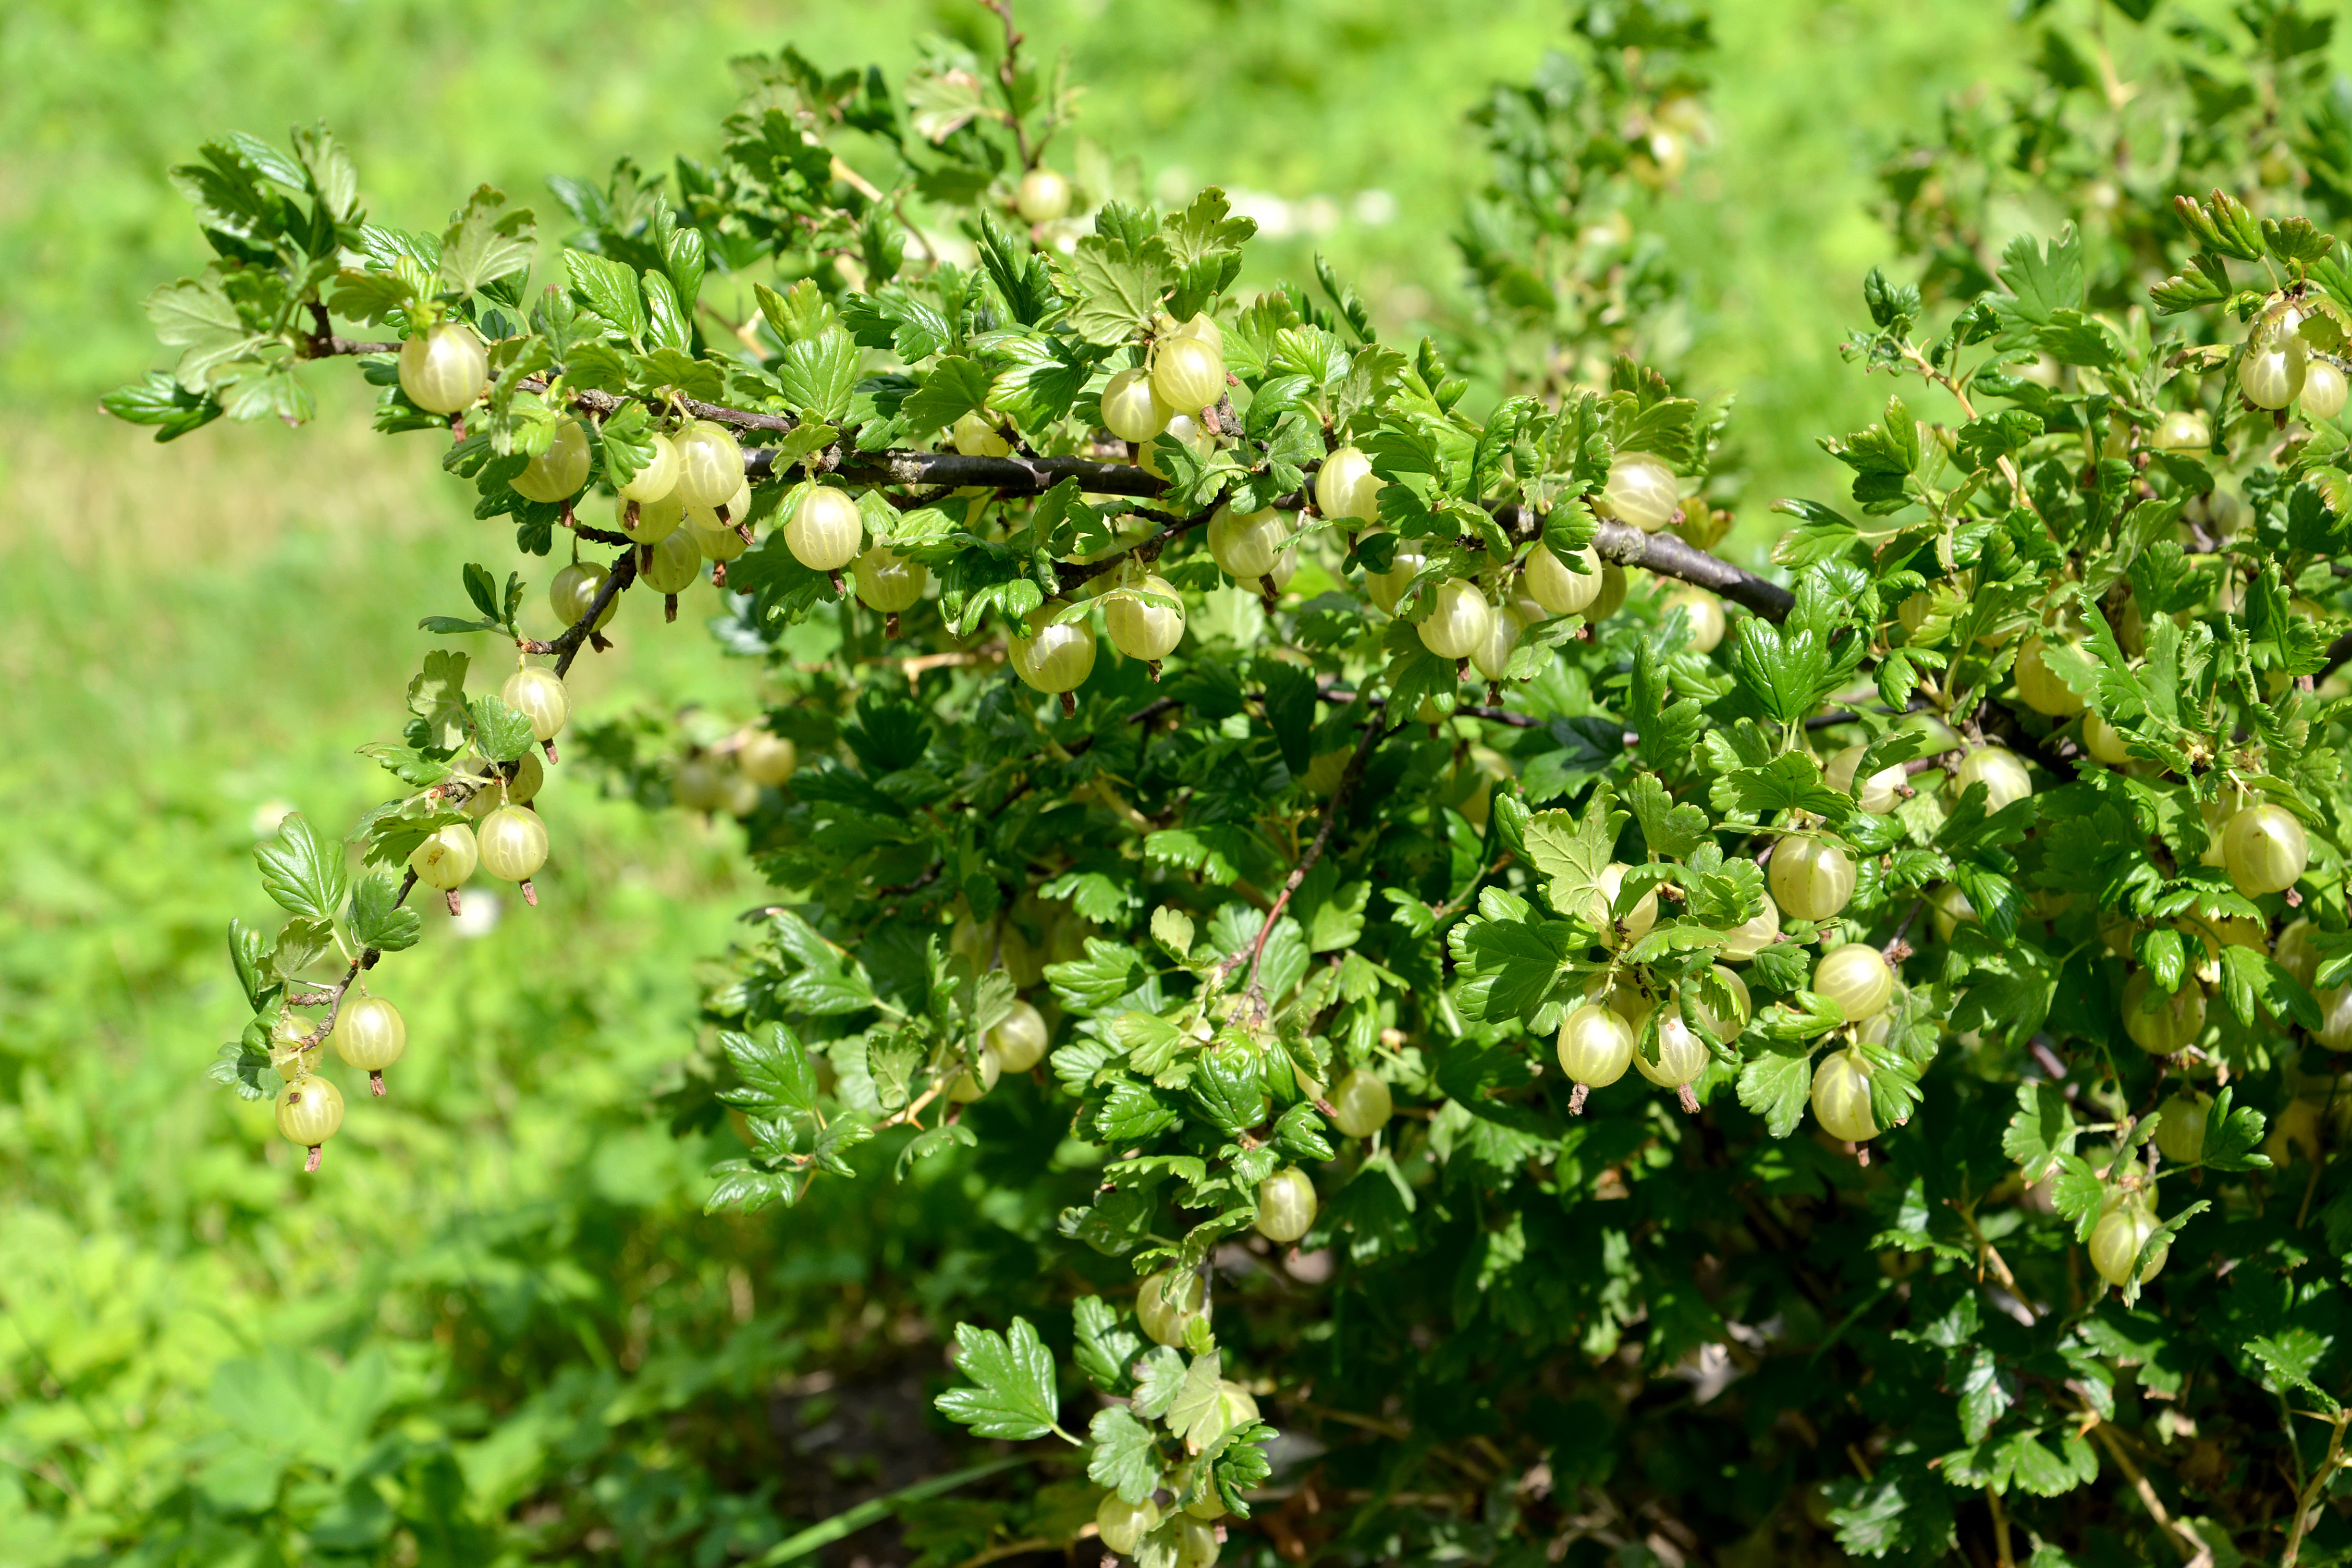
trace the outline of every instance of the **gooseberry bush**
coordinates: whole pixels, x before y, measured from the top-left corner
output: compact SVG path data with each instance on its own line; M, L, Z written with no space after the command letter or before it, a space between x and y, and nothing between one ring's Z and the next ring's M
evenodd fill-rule
M2327 18L2260 0L2223 30L2138 4L2026 18L2042 75L2002 119L1977 104L1888 164L1900 259L1864 279L1848 359L1892 387L1875 421L1823 441L1823 500L1775 500L1769 575L1713 554L1736 512L1729 402L1678 384L1690 290L1645 224L1705 142L1706 18L1663 5L1581 9L1577 47L1480 113L1497 173L1460 230L1477 308L1445 335L1394 343L1328 266L1309 285L1251 276L1253 226L1213 188L1165 213L1130 200L1099 153L1061 160L1074 93L1005 37L995 60L938 55L905 92L785 53L741 62L748 92L714 157L555 185L567 233L485 187L437 231L371 222L350 160L324 131L215 142L178 174L215 258L150 301L176 363L108 402L170 440L220 416L307 418L317 362L349 358L378 391L376 427L433 446L497 548L458 572L467 607L420 625L512 653L425 652L399 736L365 748L398 787L340 837L291 815L257 857L284 927L229 931L250 1021L213 1069L309 1152L368 1131L322 1048L394 1093L405 1033L389 977L423 934L414 900L562 864L567 785L734 818L775 893L704 1004L717 1045L692 1049L662 1108L681 1128L734 1128L711 1205L790 1214L813 1184L967 1160L1036 1263L988 1321L961 1323L938 1411L1032 1467L907 1513L926 1563L1089 1549L1159 1568L1236 1561L2344 1562L2344 1325L2352 1189L2329 1157L2351 1120L2352 931L2343 843L2352 504L2342 417L2352 306L2344 111L2315 91ZM631 592L696 609L724 654L761 661L772 700L735 720L574 713L566 677ZM2055 220L2002 246L1984 225L2001 209ZM563 631L537 640L519 622L536 583Z

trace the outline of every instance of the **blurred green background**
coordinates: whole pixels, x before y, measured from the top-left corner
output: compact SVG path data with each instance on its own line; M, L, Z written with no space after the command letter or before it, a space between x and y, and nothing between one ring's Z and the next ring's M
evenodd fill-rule
M951 1313L996 1265L1042 1256L1049 1216L987 1210L971 1162L931 1161L906 1185L835 1184L799 1215L700 1217L705 1146L672 1139L647 1101L691 1048L697 967L761 894L733 859L734 830L551 791L559 849L542 901L468 937L435 914L423 947L383 972L412 1029L392 1100L359 1109L311 1181L268 1116L201 1081L215 1046L241 1022L220 938L227 916L268 917L248 858L259 810L290 801L339 830L379 787L353 746L396 731L423 613L458 609L457 565L487 544L425 443L370 437L361 399L326 373L314 429L216 426L165 448L98 415L95 396L159 361L139 302L204 257L163 171L210 134L324 118L353 150L374 216L424 228L484 180L553 213L541 177L711 150L733 94L727 58L790 42L828 66L875 60L901 79L926 29L985 39L993 23L965 3L637 5L520 0L465 14L416 0L14 0L0 22L0 788L11 830L0 845L0 1563L374 1561L399 1527L419 1563L560 1560L722 1563L927 1463L921 1445L880 1445L834 1412L909 1407L940 1359L903 1309ZM1496 79L1525 79L1565 23L1555 0L1439 7L1389 0L1023 0L1032 48L1066 51L1090 93L1081 131L1156 184L1218 183L1280 200L1299 233L1259 246L1245 289L1325 250L1393 327L1444 319L1461 301L1449 233L1482 168L1463 118ZM1759 548L1770 495L1831 487L1810 434L1852 427L1884 397L1836 360L1864 268L1890 249L1870 211L1872 166L1902 129L1930 130L1945 93L2013 72L2002 8L1734 0L1717 6L1717 145L1661 209L1702 301L1693 386L1737 391L1754 483L1735 550ZM633 603L580 686L590 714L695 702L747 714L759 698L750 667Z

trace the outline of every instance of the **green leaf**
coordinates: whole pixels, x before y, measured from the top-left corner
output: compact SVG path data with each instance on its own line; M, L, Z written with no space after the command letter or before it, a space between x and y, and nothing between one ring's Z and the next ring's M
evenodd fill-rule
M648 268L642 273L642 287L646 304L647 327L645 338L649 348L686 351L691 346L691 326L666 273Z
M801 417L837 424L847 415L856 388L858 366L858 350L847 332L837 326L788 344L774 372L786 400Z
M1097 1296L1081 1297L1074 1305L1076 1365L1101 1393L1116 1394L1129 1382L1129 1368L1144 1349L1143 1336L1129 1327L1127 1316Z
M2020 1166L2027 1184L2038 1184L2073 1153L2079 1130L2065 1097L2056 1086L2046 1083L2019 1084L2017 1095L2018 1110L2011 1118L2002 1139L2002 1151Z
M572 288L585 306L635 343L644 344L647 324L641 291L636 277L627 267L606 258L568 248L563 253L565 268Z
M950 1389L936 1398L935 1406L950 1420L971 1428L975 1436L1021 1441L1037 1437L1055 1428L1058 1414L1052 1359L1028 1321L1016 1316L1007 1337L961 1322L956 1328L958 1370L973 1386Z
M972 359L950 355L940 360L901 406L900 414L911 432L927 432L951 424L965 414L986 407L993 379L986 367Z
M490 762L503 763L516 761L530 750L534 742L530 721L496 694L485 694L468 703L476 748Z
M1710 836L1711 824L1706 811L1692 804L1676 804L1654 773L1642 773L1627 782L1625 798L1652 853L1676 860L1687 856Z
M294 812L281 821L275 840L257 845L254 851L266 892L289 912L324 921L333 920L346 895L349 880L342 843L317 837L301 813Z
M333 927L329 921L299 918L289 921L278 934L269 954L270 969L283 980L290 981L329 950L332 941Z
M1069 319L1070 326L1088 342L1107 345L1123 342L1149 326L1176 273L1166 242L1156 235L1133 246L1125 238L1098 233L1080 238L1070 262L1070 277L1079 297Z
M1151 1427L1123 1406L1115 1405L1097 1411L1087 1429L1093 1445L1087 1470L1088 1479L1117 1492L1129 1503L1142 1503L1161 1482L1157 1456L1157 1436Z
M477 189L457 220L444 235L439 277L445 289L470 298L486 285L529 268L536 238L535 219L528 207L507 210L507 196L486 184Z
M1811 1054L1785 1045L1769 1044L1744 1064L1737 1085L1740 1105L1764 1119L1770 1136L1783 1139L1795 1131L1809 1102L1811 1077Z
M346 923L353 940L362 947L389 952L403 951L414 945L421 938L422 918L418 911L395 902L399 892L388 874L379 870L359 878L353 884Z
M251 1008L257 1011L282 989L277 979L265 966L266 950L259 933L233 918L228 926L228 940L233 966Z
M1613 845L1628 814L1614 809L1614 792L1605 781L1595 787L1581 820L1566 811L1548 811L1531 816L1523 833L1529 859L1547 879L1546 898L1555 910L1572 919L1591 920L1591 896L1611 861Z
M721 1033L719 1041L741 1081L740 1087L720 1091L720 1099L750 1108L772 1108L808 1114L816 1108L817 1082L814 1068L798 1037L779 1022L762 1037L730 1031Z
M1222 1372L1220 1352L1213 1349L1195 1357L1191 1363L1182 1385L1166 1413L1165 1421L1171 1431L1190 1445L1193 1433L1209 1431L1221 1418Z

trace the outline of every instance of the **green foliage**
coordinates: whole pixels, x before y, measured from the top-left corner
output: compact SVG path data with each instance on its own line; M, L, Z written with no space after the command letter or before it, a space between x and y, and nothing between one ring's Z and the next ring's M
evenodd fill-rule
M929 1322L959 1321L947 1421L1000 1443L1053 1436L986 1502L898 1490L926 1561L1062 1550L1097 1489L1227 1515L1225 1552L1431 1560L1586 1553L1654 1517L1678 1552L1824 1560L2326 1558L2347 1529L2328 1487L2341 1455L2342 1176L2326 1164L2345 949L2340 426L2309 406L2273 415L2236 395L2246 324L2340 355L2351 256L2279 189L2307 184L2329 134L2198 201L2164 240L2094 221L2105 163L2068 163L2069 115L2104 78L2046 19L2038 66L2059 106L2021 144L2035 193L2071 220L1967 280L1938 254L1919 284L1872 271L1846 348L1905 384L1874 421L1822 446L1862 521L1817 501L1783 502L1785 588L1704 553L1728 521L1727 406L1679 395L1660 362L1685 286L1617 237L1633 184L1668 185L1709 39L1678 7L1582 8L1576 63L1484 118L1501 162L1466 240L1482 324L1462 342L1385 342L1333 268L1245 300L1253 233L1212 189L1163 214L1087 182L1072 216L1025 224L1015 190L1072 109L1063 79L933 49L901 105L876 74L828 76L792 52L747 63L745 107L674 194L631 166L557 188L581 229L558 274L525 285L530 221L485 188L436 235L364 227L328 143L299 139L291 159L258 142L183 174L221 261L157 295L172 384L128 386L109 404L163 437L192 416L309 408L313 306L406 331L467 321L491 346L493 388L446 465L544 555L554 527L619 553L623 595L652 557L512 482L573 416L598 427L593 488L644 473L684 399L755 447L741 516L698 532L730 591L711 628L772 697L761 721L603 718L565 733L616 795L725 812L772 888L703 993L718 1030L664 1100L716 1207L773 1213L753 1223L784 1248L867 1210L860 1245L923 1248L978 1213L1003 1233L986 1267L938 1258L916 1289ZM619 1464L611 1448L506 1426L458 1447L428 1422L388 1426L387 1359L272 1352L230 1363L194 1490L173 1497L198 1546L247 1515L317 1549L476 1561L550 1474L497 1445ZM252 1095L315 1069L302 1052L378 961L417 942L410 894L298 815L257 850L261 887L292 918L229 946L249 1021L213 1074ZM368 747L406 792L358 817L352 847L396 867L531 757L531 719L426 654L399 742ZM2254 136L2265 93L2308 95L2322 27L2278 7L2254 26L2260 93L2208 92L2161 52L2136 111L2168 133ZM1156 473L1097 424L1112 372L1166 362L1197 312L1217 324L1230 376L1149 452ZM904 562L940 579L884 618L855 602L852 586L778 523L845 490L889 558L853 572L858 595ZM725 1372L611 1380L565 1409L712 1409L790 1358L729 1342ZM1643 568L1578 622L1524 595L1543 542ZM787 1538L763 1499L734 1514L696 1499L699 1552L779 1560L839 1536L862 1511ZM478 621L562 668L601 644L517 625L520 575L469 565ZM1590 1002L1621 1019L1639 1072L1571 1077L1564 1017ZM1157 658L1087 643L1059 681L1054 639L1181 608L1182 639ZM1379 480L1382 534L1322 510L1316 472L1355 448ZM1500 653L1443 643L1465 584L1528 624ZM2299 826L2308 853L2271 875L2237 842L2258 795ZM1275 569L1227 567L1229 515L1282 502ZM707 278L759 273L760 316L733 333L692 312ZM1111 1302L1139 1275L1203 1290L1214 1315L1136 1299L1151 1349ZM2179 1078L2221 1089L2188 1157L2162 1112ZM1401 1104L1385 1126L1349 1134L1342 1079L1370 1074ZM372 355L379 429L442 429ZM1539 393L1486 408L1456 365ZM908 226L908 205L970 242L969 263ZM1059 1355L1099 1394L1080 1440ZM950 1190L961 1201L943 1231L906 1204ZM1675 576L1721 592L1663 604L1644 580ZM1640 491L1662 459L1677 478L1658 519ZM1152 1531L1138 1556L1163 1565L1190 1526Z

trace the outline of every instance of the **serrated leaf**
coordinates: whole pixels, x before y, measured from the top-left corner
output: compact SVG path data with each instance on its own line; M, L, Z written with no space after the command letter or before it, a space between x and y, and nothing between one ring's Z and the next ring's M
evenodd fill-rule
M1198 1451L1192 1439L1195 1432L1208 1433L1221 1417L1221 1352L1212 1349L1192 1359L1182 1385L1166 1411L1165 1422L1172 1433Z
M934 1407L980 1437L1024 1441L1055 1429L1058 1415L1052 1359L1028 1321L1015 1317L1006 1336L961 1322L956 1329L957 1369L973 1386L950 1389L937 1397Z
M1097 1412L1087 1429L1093 1444L1087 1474L1090 1479L1116 1492L1129 1503L1142 1503L1161 1482L1156 1450L1157 1436L1152 1428L1125 1407L1114 1405Z
M514 762L530 750L534 742L530 720L507 703L499 694L484 694L468 703L475 747L489 761L499 763Z
M418 911L396 902L399 891L387 873L377 871L360 877L353 885L347 921L352 939L364 948L374 948L387 952L404 950L415 944L421 936L422 918Z
M1097 1295L1080 1298L1073 1306L1076 1338L1075 1360L1080 1370L1099 1391L1108 1394L1117 1394L1128 1381L1129 1366L1142 1351L1145 1342L1141 1335L1127 1326L1127 1316Z
M798 1037L777 1022L762 1037L731 1031L721 1033L719 1041L734 1068L741 1086L721 1091L720 1098L739 1105L792 1110L807 1115L815 1109L817 1084L814 1069Z
M1811 1056L1801 1050L1768 1047L1744 1064L1738 1082L1738 1097L1742 1106L1765 1119L1768 1131L1775 1138L1785 1138L1796 1130L1809 1101L1811 1076Z
M297 811L283 818L274 840L257 845L254 853L261 872L264 890L289 912L323 921L331 921L344 900L349 880L342 843L320 838Z
M505 195L486 184L477 188L457 219L444 235L439 277L445 289L470 298L487 284L530 267L536 237L535 218L529 208L508 209Z

